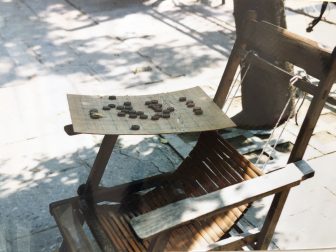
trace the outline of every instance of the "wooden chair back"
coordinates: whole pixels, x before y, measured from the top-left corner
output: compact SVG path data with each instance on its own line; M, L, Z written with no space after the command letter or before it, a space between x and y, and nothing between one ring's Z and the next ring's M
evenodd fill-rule
M243 59L246 55L247 51L254 51L258 52L259 56L253 53L247 56L249 63L253 64L265 71L273 73L278 78L283 78L289 80L294 76L276 65L277 61L282 62L288 62L296 66L305 70L307 74L319 80L317 87L306 80L300 80L295 83L295 86L312 95L312 100L291 153L288 163L294 162L302 159L309 141L325 103L328 99L328 95L336 78L336 46L332 52L322 48L316 42L293 33L287 30L263 21L257 21L255 12L251 11L247 22L241 35L237 37L236 41L221 80L216 94L214 100L219 107L223 107L227 95L237 69ZM259 55L266 55L274 61L272 63Z

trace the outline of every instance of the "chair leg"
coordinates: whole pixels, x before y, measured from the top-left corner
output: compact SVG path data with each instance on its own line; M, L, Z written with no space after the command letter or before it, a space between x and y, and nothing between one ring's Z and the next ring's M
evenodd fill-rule
M271 241L277 223L280 217L283 208L290 190L289 188L281 192L275 194L270 208L266 217L265 221L261 230L255 246L253 247L257 250L267 250L268 247Z
M88 178L86 184L89 188L89 190L94 191L97 189L104 172L111 155L115 144L117 140L118 136L119 135L105 135L103 139L102 143L95 160L91 170Z
M68 252L71 251L67 248L69 247L67 246L65 241L63 240L61 245L58 251L59 252Z

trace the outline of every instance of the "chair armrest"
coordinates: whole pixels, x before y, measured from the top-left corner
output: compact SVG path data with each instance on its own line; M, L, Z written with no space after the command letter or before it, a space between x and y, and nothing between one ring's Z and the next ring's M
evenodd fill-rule
M76 251L91 252L95 251L93 244L91 242L86 235L82 225L83 222L80 217L81 213L80 213L78 208L73 207L72 202L76 199L72 200L63 201L63 203L59 202L55 204L51 204L50 209L51 214L53 215L61 233L65 243L66 243L67 251Z
M232 208L281 191L297 185L306 178L313 175L313 169L308 169L304 170L294 163L292 163L283 168L268 174L230 186L225 188L208 194L193 198L189 198L175 202L131 219L130 223L133 229L139 237L143 239L151 237L161 232L175 227L200 217L208 217L220 211L226 211Z

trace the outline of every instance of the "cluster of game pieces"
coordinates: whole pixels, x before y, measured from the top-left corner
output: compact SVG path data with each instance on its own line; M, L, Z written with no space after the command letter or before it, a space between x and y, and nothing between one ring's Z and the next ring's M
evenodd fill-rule
M162 104L157 101L159 100L149 100L151 101L146 101L145 104L148 108L152 109L155 113L155 114L151 116L151 120L160 120L158 119L163 118L167 119L170 118L170 113L174 111L176 109L173 107L169 107L165 109L164 109Z
M185 102L186 106L189 108L193 108L193 111L195 115L202 115L203 113L203 111L201 107L195 107L195 104L193 100L187 100L187 98L185 97L180 97L179 100L181 102Z
M150 117L142 111L138 111L134 110L131 101L126 101L121 105L117 105L112 103L102 107L103 110L107 111L113 109L118 110L117 117L124 117L128 116L130 118L134 119L139 118L144 120ZM158 120L161 118L167 119L170 118L170 114L176 109L172 106L164 109L162 104L157 100L152 100L144 102L146 106L151 109L156 113L149 118L152 120ZM194 115L199 115L203 114L203 110L199 107L195 107L195 103L191 100L189 100L185 97L180 97L179 100L180 102L184 102L188 108L193 108ZM104 116L99 113L98 109L90 109L89 114L92 119L98 119ZM139 130L141 126L137 125L132 125L130 129L133 130ZM108 99L111 100L116 100L116 96L109 96Z

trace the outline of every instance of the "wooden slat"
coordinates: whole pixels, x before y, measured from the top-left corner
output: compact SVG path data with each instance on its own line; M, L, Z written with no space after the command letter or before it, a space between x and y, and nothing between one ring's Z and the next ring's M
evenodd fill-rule
M336 79L336 47L332 54L332 59L329 63L329 73L324 76L319 83L318 90L313 98L309 107L306 115L301 127L295 143L291 152L288 162L289 163L298 161L302 159L317 122L330 92L332 86ZM312 60L306 60L310 62Z
M248 56L246 60L247 64L251 63L264 70L273 74L279 78L281 78L288 81L289 79L293 77L293 75L282 69L281 68L274 65L258 56L254 54L252 54ZM318 86L314 85L311 83L302 79L298 79L294 84L294 86L309 94L314 96L316 94L318 90ZM334 97L328 96L328 97L326 102L332 105L336 105L336 100Z
M268 247L271 241L276 226L289 193L290 188L287 189L281 192L276 193L273 199L272 203L265 220L262 228L258 237L257 243L255 247L256 250L267 250Z
M224 239L209 245L207 247L203 247L199 249L195 250L195 252L198 251L232 251L242 247L248 244L250 244L254 242L260 230L256 228L247 232Z
M171 204L134 218L130 222L134 230L140 238L147 238L163 231L187 222L202 216L206 217L219 211L225 211L236 206L250 202L258 198L278 192L282 190L299 184L304 174L299 169L294 169L295 165L288 165L288 166L280 170L274 172L251 180L245 181L211 193L195 198L190 198L180 201Z
M306 70L307 73L319 79L320 79L329 71L328 66L330 62L330 52L324 49L320 48L316 42L293 33L285 29L278 27L266 22L250 21L249 26L245 35L244 39L248 42L248 46L266 55L271 55L280 61L288 61Z
M289 81L294 75L291 74L279 67L265 60L257 55L253 53L250 53L246 58L246 64L250 64L250 63L259 68L267 72L272 74L272 76L276 76L275 78L284 80L285 82L289 82ZM299 88L303 91L308 93L314 96L317 90L317 86L314 85L303 79L299 79L295 82L294 86L298 87Z
M105 135L93 165L90 171L86 184L89 188L90 192L94 191L97 189L109 160L118 137L118 135Z
M164 173L166 174L161 174L131 182L119 185L112 187L100 187L95 191L93 193L93 200L97 203L103 201L112 201L119 202L126 198L127 196L139 191L148 189L162 184L173 178L171 173Z
M243 38L240 38L239 34L237 34L237 38L234 45L229 58L220 82L214 98L214 102L221 108L223 108L225 102L233 80L236 73L237 69L240 64L241 59L240 50L246 48L246 43ZM254 11L248 11L247 16L247 20L256 20L256 12ZM242 28L243 33L250 28L248 25L244 25Z
M231 85L232 85L233 80L241 59L239 53L240 49L244 47L243 46L240 42L241 41L237 40L234 45L229 58L223 74L221 79L217 90L213 101L221 108L223 108L225 101Z
M71 251L76 251L93 252L93 246L90 241L87 237L84 231L80 220L78 208L76 211L71 204L64 204L60 205L51 208L51 212L54 217L65 242L66 242L67 248Z

